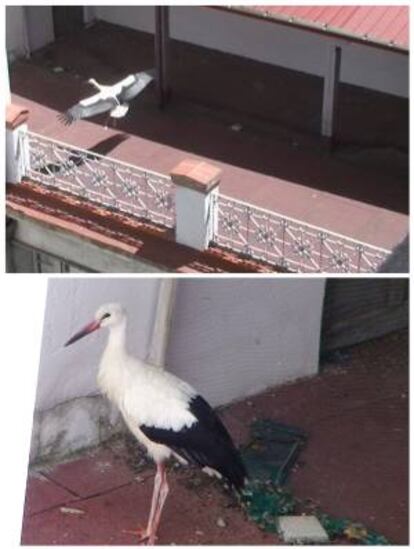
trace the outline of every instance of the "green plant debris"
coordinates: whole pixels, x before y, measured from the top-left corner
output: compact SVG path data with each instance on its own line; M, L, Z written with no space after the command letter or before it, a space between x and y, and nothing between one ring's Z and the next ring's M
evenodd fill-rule
M273 483L263 483L259 481L253 481L244 489L242 496L242 502L246 509L249 516L259 527L268 532L277 533L277 520L279 516L291 514L294 510L296 504L295 500L291 494Z
M313 509L310 513L308 502L297 499L285 488L281 486L285 481L289 472L296 460L299 452L306 440L306 434L300 429L273 422L272 420L263 419L253 423L251 427L252 438L249 444L241 451L249 476L250 480L240 496L241 502L251 520L255 522L260 528L269 533L278 533L278 517L285 515L300 514L311 514L317 517L326 531L331 542L346 542L357 545L386 545L390 544L389 540L375 531L368 528L362 524L343 518L334 517L319 510Z
M334 517L328 514L318 513L317 516L325 530L326 530L331 541L344 539L356 544L371 545L389 545L390 541L384 536L375 531L368 528L362 524L348 519Z
M266 483L253 479L244 490L241 496L242 504L251 520L255 522L260 528L269 533L278 533L278 517L295 514L298 508L303 509L304 503L295 497L287 490L271 482ZM344 518L336 517L317 511L315 515L325 529L331 542L346 541L356 545L389 545L390 541L384 536L360 523Z

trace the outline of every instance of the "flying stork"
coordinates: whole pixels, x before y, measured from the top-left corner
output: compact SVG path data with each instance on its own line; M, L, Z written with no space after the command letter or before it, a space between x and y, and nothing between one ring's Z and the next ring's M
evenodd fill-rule
M66 125L70 125L80 119L94 116L101 113L109 111L109 116L116 119L124 117L129 109L129 102L144 90L154 78L155 70L153 69L129 75L117 83L111 86L99 84L94 78L89 79L88 83L92 85L98 90L97 94L82 100L65 112L58 115L58 119Z
M157 471L155 476L151 508L146 529L139 528L135 531L139 536L139 541L154 545L162 510L169 490L166 475L165 462L173 455L181 464L195 464L207 473L222 478L237 492L241 491L247 478L246 471L239 453L225 427L208 403L189 384L161 368L146 363L130 355L126 348L126 336L127 316L122 306L116 303L101 306L96 313L94 319L66 342L65 347L101 328L109 328L108 340L100 362L97 380L99 388L119 409L128 427L156 463Z

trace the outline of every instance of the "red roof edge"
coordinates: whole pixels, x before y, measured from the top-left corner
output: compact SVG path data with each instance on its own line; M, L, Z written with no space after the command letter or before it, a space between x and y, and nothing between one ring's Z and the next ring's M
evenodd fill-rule
M258 10L256 6L246 5L240 6L210 6L212 9L229 12L273 23L302 29L311 32L328 36L333 36L359 43L369 46L408 55L409 51L408 47L404 47L387 41L359 35L338 27L331 27L325 28L323 24L297 18L293 19L285 15L272 13L271 11L266 11Z

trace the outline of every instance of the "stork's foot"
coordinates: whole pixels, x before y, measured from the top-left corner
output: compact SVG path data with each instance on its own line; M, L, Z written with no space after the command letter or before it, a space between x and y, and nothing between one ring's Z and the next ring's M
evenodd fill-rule
M149 545L155 545L156 540L158 539L157 536L153 535L150 535L148 538L148 540L146 544Z
M151 536L147 533L147 529L146 528L138 527L138 528L131 530L123 530L123 533L128 534L135 536L138 538L137 543L142 544L149 544L153 545L155 543L150 543L150 540Z

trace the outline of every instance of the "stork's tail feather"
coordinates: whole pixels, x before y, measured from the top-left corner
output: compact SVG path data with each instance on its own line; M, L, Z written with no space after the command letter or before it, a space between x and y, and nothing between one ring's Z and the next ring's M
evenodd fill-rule
M223 475L232 488L233 488L239 493L241 493L248 479L248 476L246 468L238 451L237 452L236 448L231 462L231 466L222 471Z

